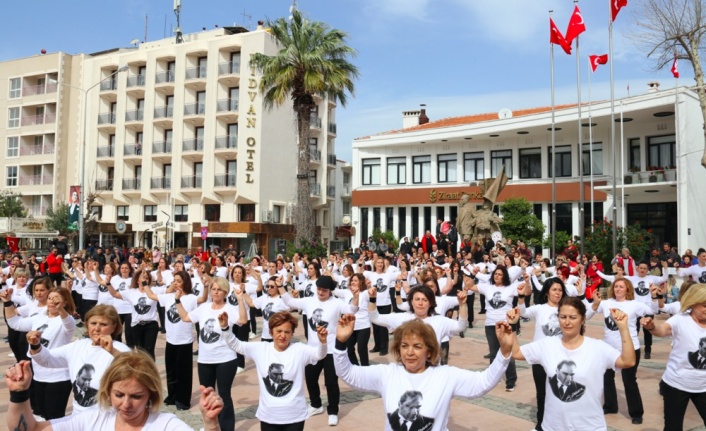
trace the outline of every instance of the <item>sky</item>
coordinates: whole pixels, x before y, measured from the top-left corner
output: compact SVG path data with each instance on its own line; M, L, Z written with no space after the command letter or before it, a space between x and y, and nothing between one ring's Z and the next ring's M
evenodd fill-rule
M336 152L338 159L351 161L351 146L356 138L402 127L402 111L418 109L423 102L432 121L447 117L546 106L551 104L549 29L549 10L560 31L565 32L574 6L571 0L297 0L297 7L308 19L322 21L349 34L347 41L358 53L351 61L361 70L355 92L344 109L340 104L336 116L337 127ZM64 0L35 2L30 8L25 2L11 2L0 16L0 61L37 55L44 48L47 52L90 53L118 47L128 47L134 39L145 40L145 16L147 20L147 41L170 37L176 24L172 0ZM254 30L258 20L272 20L289 15L292 0L182 0L181 26L184 33L200 32L204 27L239 25ZM620 12L613 28L615 96L637 95L647 92L647 82L659 81L664 88L675 85L668 66L655 72L654 64L629 38L636 27L632 9L639 1L630 0L630 4ZM593 0L578 3L588 30L580 36L580 71L583 103L588 101L588 55L608 53L609 0ZM554 50L556 104L575 103L577 99L576 55L568 56L558 46ZM609 68L606 64L591 75L591 100L609 99ZM682 61L680 85L693 85L693 71Z

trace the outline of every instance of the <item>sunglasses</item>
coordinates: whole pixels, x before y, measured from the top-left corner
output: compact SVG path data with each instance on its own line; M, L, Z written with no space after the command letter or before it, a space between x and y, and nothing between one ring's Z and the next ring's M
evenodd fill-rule
M266 286L269 288L275 288L278 286L269 284Z

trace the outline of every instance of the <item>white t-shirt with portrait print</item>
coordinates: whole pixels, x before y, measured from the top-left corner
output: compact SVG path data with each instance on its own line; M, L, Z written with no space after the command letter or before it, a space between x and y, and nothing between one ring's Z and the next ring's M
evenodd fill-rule
M706 283L706 265L702 266L698 264L691 266L687 268L679 268L677 272L678 276L683 278L692 277L695 282L700 283Z
M309 279L305 278L299 282L296 286L296 290L300 291L300 298L307 298L316 296L317 290L316 283L316 279Z
M203 282L200 277L196 271L195 270L192 278L191 276L192 290L193 294L198 297L203 293L204 286ZM210 300L210 295L208 300L209 302Z
M616 349L620 350L622 345L620 334L617 325L613 319L610 310L616 308L624 312L628 318L628 327L635 351L640 348L640 342L637 331L637 318L647 315L655 314L652 308L637 300L630 300L618 301L614 299L607 299L601 301L595 313L602 314L604 321L604 341Z
M518 295L517 287L519 283L516 282L508 286L498 287L488 283L480 283L478 286L478 291L485 296L485 304L486 313L485 326L495 326L495 322L505 321L507 312L512 309L513 298Z
M377 292L377 297L376 304L378 307L391 305L390 289L394 289L397 275L388 272L381 274L371 271L365 271L364 274L365 278L370 281L370 286L375 288Z
M668 319L665 323L670 325L672 333L672 348L662 380L669 385L680 390L691 393L703 393L706 387L706 348L699 348L706 345L706 329L698 325L688 312L676 314Z
M157 301L154 300L148 297L146 293L142 292L137 288L130 288L120 293L122 294L123 299L130 303L132 308L131 313L132 315L131 326L135 326L140 322L158 322ZM153 293L157 295L163 293L166 289L163 287L152 287Z
M358 310L355 314L354 330L359 330L369 328L371 326L368 309L369 303L369 293L365 290L359 293L358 302ZM340 299L347 304L351 304L354 296L350 289L341 290L337 289L333 291L334 296Z
M332 278L338 283L336 287L336 290L348 290L348 289L350 282L350 277L346 277L342 275L333 275Z
M99 284L98 287L98 293L97 304L99 305L103 304L108 305L113 305L113 301L114 299L110 293L107 287ZM110 282L107 275L101 273L101 279L105 282Z
M565 348L562 343L562 337L546 337L540 340L520 346L521 351L528 363L542 365L547 375L545 410L542 426L545 431L601 431L607 429L602 407L603 385L603 375L607 369L615 369L615 364L621 353L603 341L585 337L581 346L572 350ZM569 385L561 385L557 375L558 368L561 363L563 370L565 366L572 366L573 380Z
M97 281L89 279L85 274L81 282L82 288L82 299L86 300L98 301L99 292L98 285ZM92 278L96 277L92 273Z
M113 409L107 410L100 408L96 408L82 413L51 420L51 426L54 431L82 431L86 430L103 431L107 431L116 429L117 412ZM193 429L172 413L150 413L146 422L141 429L143 431L193 431Z
M126 291L131 288L132 278L123 278L119 276L114 276L110 281L112 287L122 295ZM112 304L116 309L119 314L132 314L133 308L129 301L122 299L113 298Z
M432 327L439 343L446 338L446 341L450 337L466 330L468 324L467 320L454 320L438 314L421 319L425 323ZM380 315L376 310L370 313L370 319L372 323L385 327L393 331L406 322L415 319L416 315L412 312L394 313L390 314Z
M193 327L192 323L184 322L179 315L176 308L175 297L175 293L162 293L157 295L159 303L165 310L165 319L166 341L172 345L179 345L192 344L194 339L193 334ZM197 297L192 294L187 294L180 297L180 302L187 313L197 308Z
M225 311L228 315L230 330L235 329L236 323L239 319L239 308L226 303L219 309L213 309L213 302L207 302L200 305L195 309L188 313L189 318L192 322L199 323L200 329L197 335L199 342L198 359L198 363L209 364L214 364L227 362L236 359L236 354L225 343L220 326L218 322L218 316Z
M558 317L558 307L553 307L548 304L534 305L527 308L524 307L524 301L519 301L519 309L521 313L521 317L533 319L535 320L535 328L533 341L538 341L546 337L562 336L561 329Z
M288 348L281 352L276 350L273 343L257 343L240 341L231 333L225 335L226 344L233 350L253 360L256 366L258 383L260 387L259 405L255 416L263 422L274 424L288 424L300 422L306 420L308 416L308 407L304 392L305 374L305 366L315 364L326 356L326 348L320 344L317 348L301 343L291 343ZM269 378L271 365L277 366L273 370L281 374L279 383Z
M261 336L263 340L271 340L272 336L269 330L269 318L274 314L281 311L289 311L290 309L285 305L280 296L273 298L266 294L256 298L253 302L254 306L262 311L263 321L263 327Z

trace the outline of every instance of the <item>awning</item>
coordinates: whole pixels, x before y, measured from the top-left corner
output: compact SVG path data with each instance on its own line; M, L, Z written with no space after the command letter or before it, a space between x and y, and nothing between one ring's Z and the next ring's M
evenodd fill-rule
M56 238L59 234L58 230L53 232L23 232L9 233L6 235L18 238L36 238L43 239Z

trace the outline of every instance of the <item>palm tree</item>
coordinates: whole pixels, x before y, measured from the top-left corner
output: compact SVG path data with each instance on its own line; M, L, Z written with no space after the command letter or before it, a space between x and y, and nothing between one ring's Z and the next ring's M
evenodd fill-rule
M310 198L310 184L308 179L310 159L309 142L311 114L316 105L313 95L331 100L345 106L347 101L347 93L354 94L354 79L358 77L358 69L348 61L348 56L355 56L355 50L345 43L347 33L333 28L322 22L310 21L303 18L300 11L294 9L290 22L282 18L267 23L270 33L281 49L273 56L257 53L251 56L250 65L261 74L260 87L266 107L280 106L291 99L296 117L298 137L297 190L297 204L292 213L297 245L303 240L312 241L315 235L315 226Z

